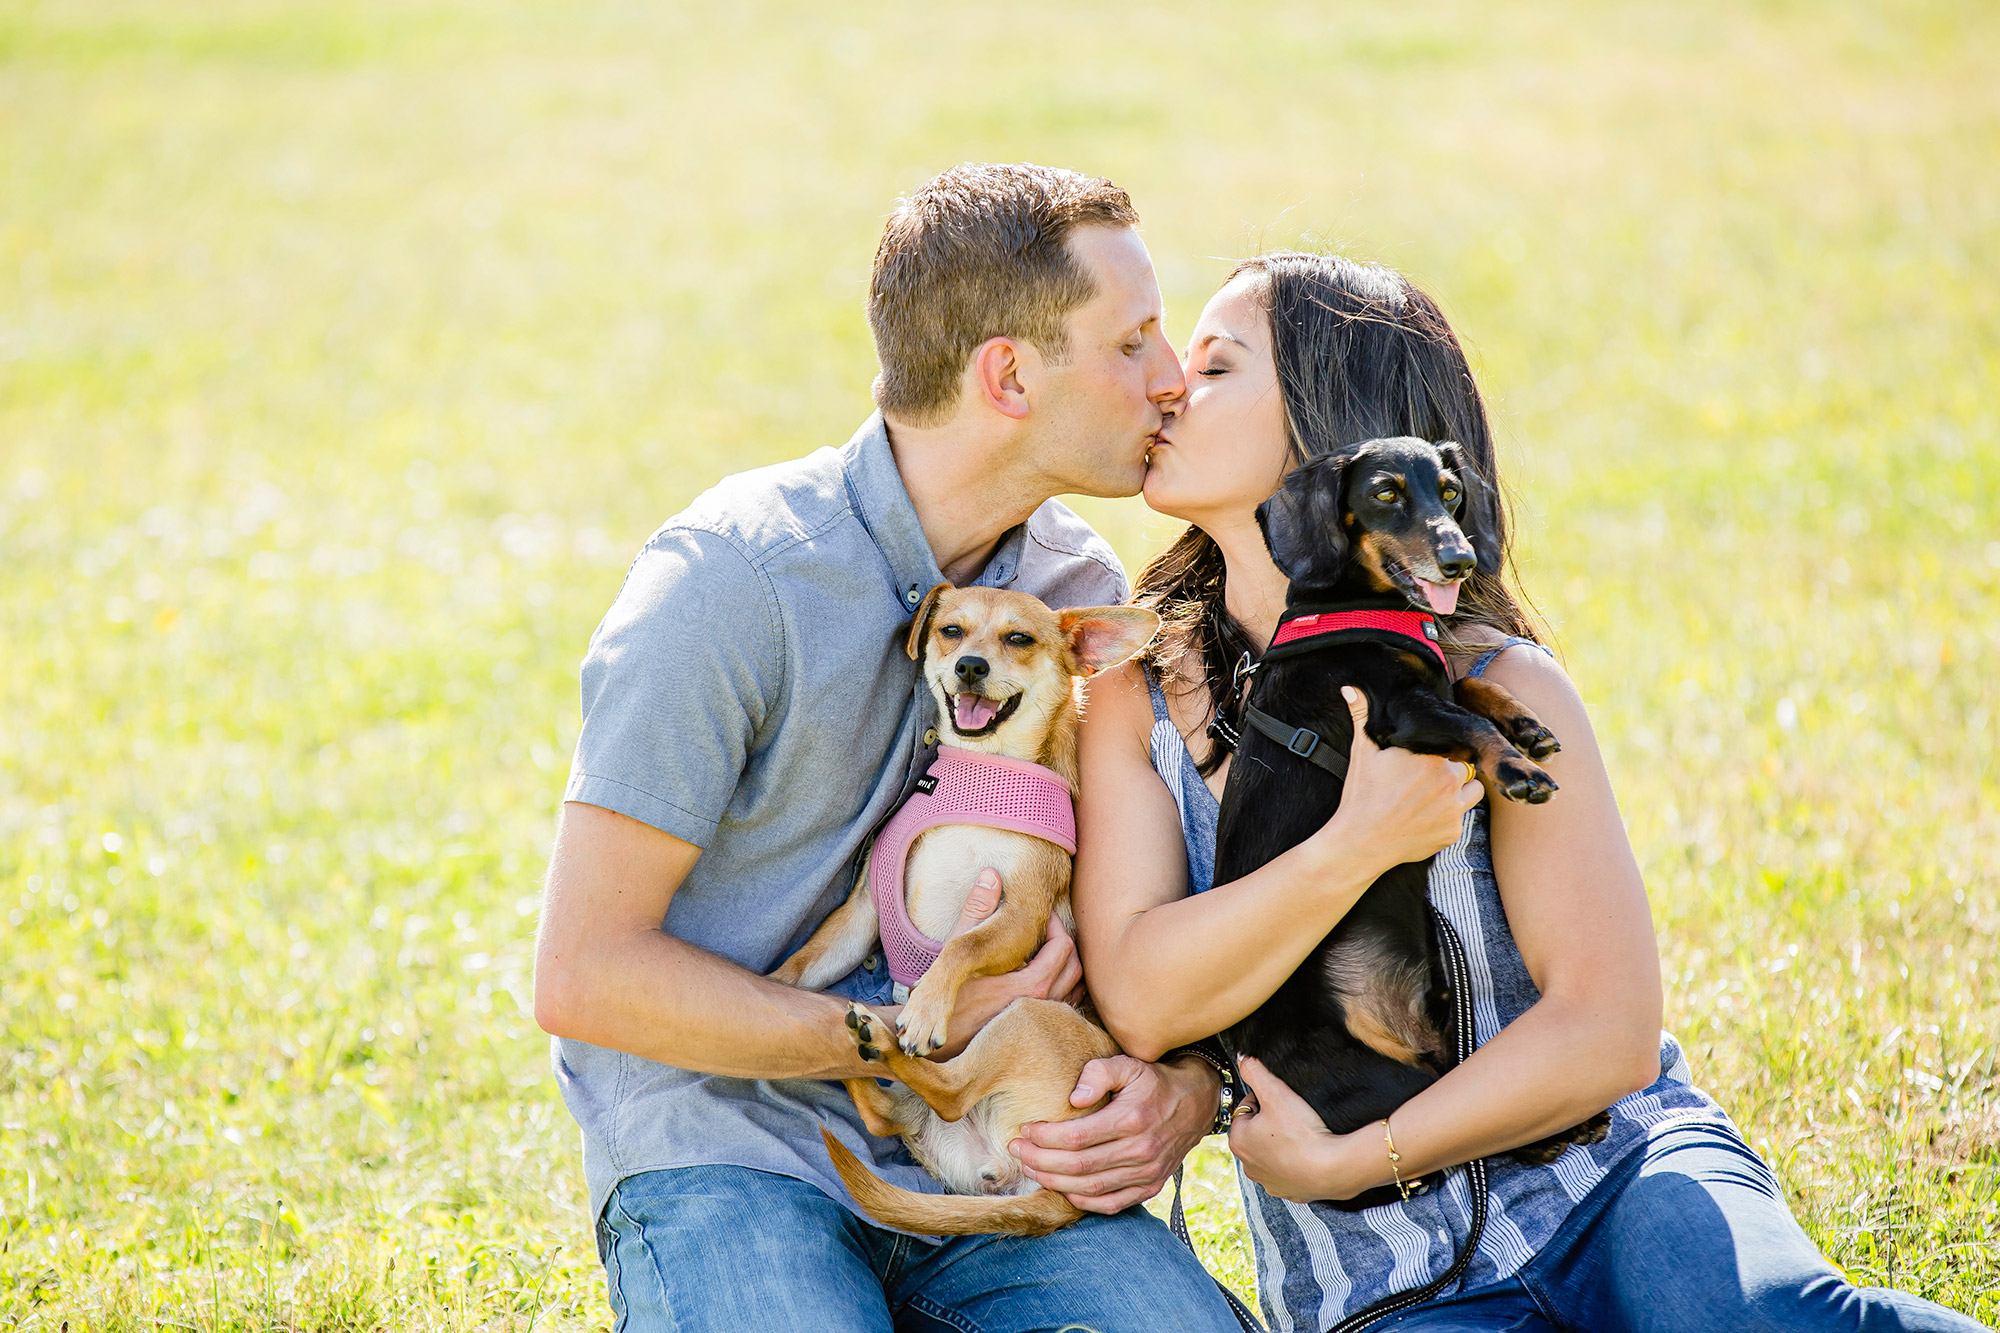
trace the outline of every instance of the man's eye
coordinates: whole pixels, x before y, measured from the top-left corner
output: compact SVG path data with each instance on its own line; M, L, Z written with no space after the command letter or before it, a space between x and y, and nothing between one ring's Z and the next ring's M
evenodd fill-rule
M939 633L941 637L956 639L962 636L963 632L961 627L954 625L947 625L940 628Z
M1392 503L1396 501L1398 495L1394 489L1385 488L1375 492L1373 498L1382 503Z
M1014 646L1021 647L1032 646L1035 641L1029 634L1018 632L1007 635L1007 641Z

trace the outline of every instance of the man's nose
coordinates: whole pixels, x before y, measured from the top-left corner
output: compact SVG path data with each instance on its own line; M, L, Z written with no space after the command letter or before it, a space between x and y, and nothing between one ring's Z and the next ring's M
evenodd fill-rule
M983 682L989 673L989 664L985 659L974 656L965 656L958 660L955 669L959 681L966 686L975 686Z
M1186 378L1181 362L1161 331L1154 335L1154 358L1158 366L1147 397L1163 407L1182 398L1186 392Z

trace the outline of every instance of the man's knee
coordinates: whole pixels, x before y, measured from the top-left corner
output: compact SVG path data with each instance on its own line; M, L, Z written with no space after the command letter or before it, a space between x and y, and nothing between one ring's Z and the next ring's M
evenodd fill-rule
M809 1327L858 1333L887 1333L891 1320L866 1233L846 1209L809 1184L783 1176L736 1167L696 1167L646 1173L626 1179L613 1191L598 1222L599 1248L619 1333L764 1327Z

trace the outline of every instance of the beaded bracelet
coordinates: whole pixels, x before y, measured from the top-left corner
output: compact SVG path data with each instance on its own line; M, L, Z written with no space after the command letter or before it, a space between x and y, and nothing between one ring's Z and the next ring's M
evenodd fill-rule
M1185 1056L1192 1057L1208 1065L1217 1072L1220 1082L1218 1111L1207 1133L1211 1135L1228 1133L1232 1123L1234 1112L1240 1100L1238 1079L1232 1063L1200 1045L1189 1045L1176 1048L1161 1057L1161 1063Z

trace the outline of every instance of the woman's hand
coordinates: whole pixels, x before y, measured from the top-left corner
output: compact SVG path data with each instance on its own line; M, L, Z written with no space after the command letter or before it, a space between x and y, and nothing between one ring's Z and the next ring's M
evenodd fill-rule
M1366 697L1353 687L1342 687L1355 725L1349 769L1339 809L1312 840L1351 858L1362 857L1386 869L1431 857L1460 838L1464 814L1484 796L1480 783L1468 779L1466 766L1458 761L1376 746L1364 729L1370 712Z
M1372 1178L1387 1173L1388 1162L1377 1126L1378 1164L1371 1170L1367 1148L1368 1128L1344 1136L1331 1133L1311 1106L1253 1057L1239 1057L1239 1070L1252 1095L1235 1114L1230 1132L1230 1148L1248 1176L1274 1196L1298 1202L1349 1198L1386 1181Z
M948 1028L952 1039L929 1058L945 1060L961 1052L982 1027L1017 998L1057 999L1076 1006L1085 996L1081 963L1074 942L1058 916L1052 912L1045 943L1026 964L1011 973L970 978L960 988ZM987 919L998 908L1003 886L996 870L982 870L957 923L946 939L962 934Z

